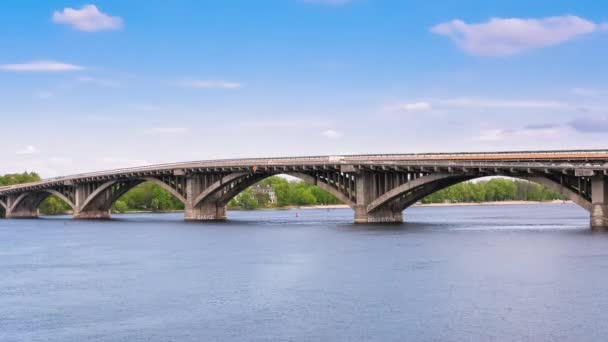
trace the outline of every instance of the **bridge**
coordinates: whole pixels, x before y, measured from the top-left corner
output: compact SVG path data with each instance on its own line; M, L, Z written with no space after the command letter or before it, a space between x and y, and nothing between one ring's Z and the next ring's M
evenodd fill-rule
M213 160L165 164L90 173L54 178L32 183L0 187L0 209L6 218L38 218L38 207L46 197L54 195L67 203L72 209L73 217L79 219L110 219L112 205L125 193L142 182L155 182L185 204L185 220L194 221L226 220L226 204L246 188L270 176L284 174L296 177L308 183L316 185L335 196L354 210L354 222L359 223L403 223L403 211L427 195L461 182L488 176L504 176L522 179L540 184L560 193L590 213L590 226L595 229L608 229L608 150L573 150L569 151L535 151L480 153L442 153L326 156Z

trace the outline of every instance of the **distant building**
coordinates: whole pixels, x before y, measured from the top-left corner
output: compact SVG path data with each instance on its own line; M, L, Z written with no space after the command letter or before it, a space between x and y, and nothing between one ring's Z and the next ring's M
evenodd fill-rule
M268 203L271 204L275 204L277 203L277 199L276 194L272 187L269 185L261 185L257 184L259 185L255 185L250 189L252 189L252 193L257 200L258 196L263 195L267 197L268 199ZM260 203L259 198L258 200Z

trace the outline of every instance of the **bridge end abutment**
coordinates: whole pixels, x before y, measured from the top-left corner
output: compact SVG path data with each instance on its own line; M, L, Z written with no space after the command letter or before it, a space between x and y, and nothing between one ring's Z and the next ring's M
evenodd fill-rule
M590 212L590 223L592 230L599 231L608 231L608 179L602 175L597 175L591 180L592 192L592 204Z

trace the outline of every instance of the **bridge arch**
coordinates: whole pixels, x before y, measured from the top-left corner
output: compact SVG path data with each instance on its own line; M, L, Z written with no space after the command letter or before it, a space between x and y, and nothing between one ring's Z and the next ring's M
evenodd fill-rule
M486 175L482 176L443 174L429 174L401 185L383 194L367 205L367 212L372 213L378 210L389 209L396 212L402 211L427 196L456 184L475 179L487 177ZM555 192L562 194L587 211L591 211L592 205L590 198L566 185L562 184L551 178L537 175L517 175L519 176L495 174L491 176L502 176L529 181L546 187Z
M41 203L50 196L55 196L67 204L73 211L76 207L74 201L65 194L55 189L43 189L38 191L30 191L20 194L15 200L10 203L5 203L3 205L8 212L15 213L20 211L29 212L36 212Z
M158 178L154 177L143 177L124 180L111 180L101 184L94 189L91 193L87 195L83 201L78 207L79 213L84 213L92 211L109 212L114 204L125 194L137 186L145 182L150 182L159 186L185 205L187 203L186 199L177 189Z
M356 204L354 200L348 196L345 192L314 176L301 172L284 172L280 173L263 173L255 174L249 173L235 173L227 175L207 188L196 197L192 203L193 207L197 207L214 201L218 207L227 205L229 201L245 190L249 187L267 178L281 174L295 177L308 184L314 185L329 193L348 206L354 208Z

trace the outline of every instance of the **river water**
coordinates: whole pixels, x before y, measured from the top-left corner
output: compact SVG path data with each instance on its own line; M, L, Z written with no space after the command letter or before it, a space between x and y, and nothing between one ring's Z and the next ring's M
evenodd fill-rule
M181 214L116 215L112 221L73 221L65 217L30 220L0 220L0 341L359 341L607 341L608 332L608 234L590 233L587 213L572 204L411 208L405 212L406 224L395 226L353 225L351 210L318 210L284 211L229 212L230 222L201 224L183 223Z

